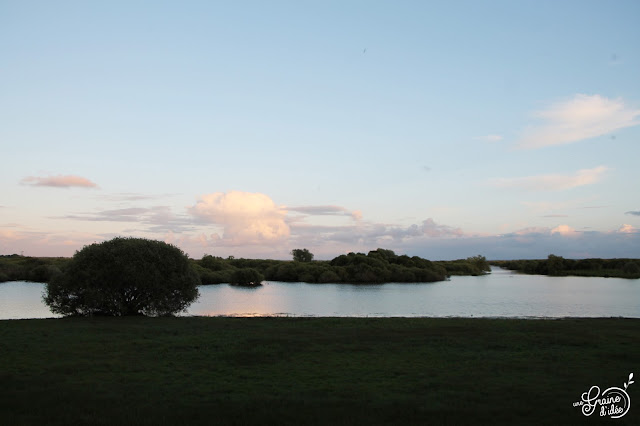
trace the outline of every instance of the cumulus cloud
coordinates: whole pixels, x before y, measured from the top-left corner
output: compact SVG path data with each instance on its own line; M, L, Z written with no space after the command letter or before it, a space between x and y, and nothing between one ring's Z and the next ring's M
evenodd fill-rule
M247 244L264 243L275 240L279 240L289 237L291 231L285 220L287 210L276 205L267 195L259 193L250 193L238 191L232 191L228 193L218 192L201 196L195 205L188 208L188 212L201 223L220 225L224 229L222 238L227 242L234 244Z
M576 230L567 225L559 225L551 230L551 234L559 234L565 236L575 236L579 233Z
M524 149L532 149L556 145L566 144L604 135L620 129L640 124L640 109L635 109L627 105L620 99L611 99L598 95L577 94L573 98L552 104L547 109L534 113L543 123L526 128L517 146Z
M495 187L504 188L522 189L532 191L554 191L571 189L577 187L596 183L601 179L603 174L608 170L603 166L599 166L591 169L582 169L571 175L550 174L515 178L498 178L490 180L489 183Z
M96 184L88 179L80 176L72 175L59 175L55 176L41 177L33 176L29 176L22 179L21 183L26 185L33 186L64 188L78 187L81 188L97 188Z
M407 234L414 236L441 237L459 237L464 235L464 233L461 229L437 223L431 218L424 220L421 225L411 225L408 229L412 231Z

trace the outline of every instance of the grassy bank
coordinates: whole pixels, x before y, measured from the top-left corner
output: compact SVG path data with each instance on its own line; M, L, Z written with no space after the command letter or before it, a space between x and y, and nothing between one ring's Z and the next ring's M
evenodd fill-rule
M150 424L368 424L593 424L602 421L596 417L586 418L571 404L592 386L621 386L640 361L640 319L582 319L544 320L391 318L150 318L140 317L45 320L0 321L0 425L44 424ZM637 424L639 417L640 384L629 388L632 410L615 424Z

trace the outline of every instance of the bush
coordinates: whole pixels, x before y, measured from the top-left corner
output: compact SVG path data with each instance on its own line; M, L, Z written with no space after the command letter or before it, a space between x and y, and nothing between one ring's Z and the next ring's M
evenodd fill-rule
M263 275L259 273L256 269L250 268L246 268L242 269L238 269L231 274L231 278L230 283L237 285L256 286L260 285L264 279Z
M57 275L61 273L60 269L56 266L52 265L48 265L42 264L29 271L28 276L29 281L44 283L49 282Z
M200 283L200 279L191 266L188 258L179 248L163 242L137 238L116 238L102 243L89 245L77 252L63 273L56 275L48 285L44 300L54 313L77 316L100 315L118 316L129 315L170 315L185 310L199 295L197 287Z
M624 273L629 274L636 274L640 273L640 263L632 261L628 261L630 262L625 263L622 269Z

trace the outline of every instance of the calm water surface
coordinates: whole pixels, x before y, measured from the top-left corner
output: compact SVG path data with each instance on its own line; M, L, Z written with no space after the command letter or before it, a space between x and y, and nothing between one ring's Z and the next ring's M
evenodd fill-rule
M640 318L640 281L609 278L553 277L522 275L494 267L492 274L480 277L452 277L450 281L434 283L393 283L369 285L288 283L268 282L257 288L234 287L225 284L200 287L201 298L189 308L187 315L236 315L249 316L272 315L309 316L419 316L442 317L447 316L480 317L598 317L620 316ZM43 284L20 282L0 283L0 319L43 318L54 316L42 302Z

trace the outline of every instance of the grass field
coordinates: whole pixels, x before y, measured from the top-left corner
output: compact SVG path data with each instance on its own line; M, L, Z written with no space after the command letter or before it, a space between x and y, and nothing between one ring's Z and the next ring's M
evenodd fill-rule
M552 320L393 318L157 318L153 317L0 321L0 425L191 425L258 424L262 425L341 424L600 424L603 419L585 416L571 404L593 385L622 387L629 374L640 367L640 319L574 319ZM631 411L619 420L604 419L608 424L640 424L640 384L630 385Z

